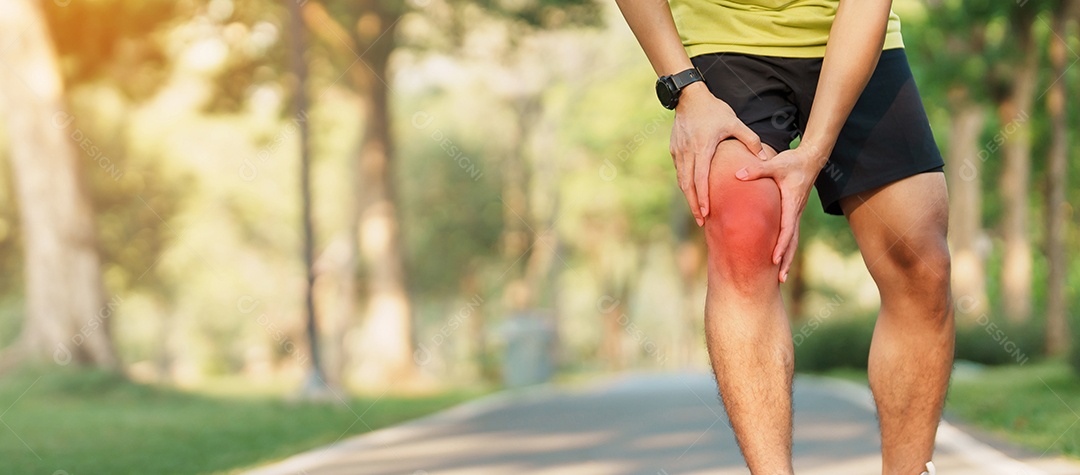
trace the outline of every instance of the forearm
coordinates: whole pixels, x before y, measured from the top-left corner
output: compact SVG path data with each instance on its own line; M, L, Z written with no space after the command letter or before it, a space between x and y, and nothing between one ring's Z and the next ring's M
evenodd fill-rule
M800 148L804 146L810 148L811 155L823 166L832 150L842 127L874 71L882 50L891 7L891 0L842 0L833 23L811 112Z
M623 15L649 60L658 76L671 75L693 67L689 58L681 43L672 15L670 7L666 1L658 0L615 0Z

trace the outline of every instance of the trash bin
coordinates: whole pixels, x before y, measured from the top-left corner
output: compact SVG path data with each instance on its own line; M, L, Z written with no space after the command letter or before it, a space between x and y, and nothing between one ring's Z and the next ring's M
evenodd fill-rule
M508 319L500 329L505 341L502 362L502 377L504 386L512 388L521 387L546 382L551 378L553 371L552 345L554 340L553 328L548 319L534 314L518 314Z

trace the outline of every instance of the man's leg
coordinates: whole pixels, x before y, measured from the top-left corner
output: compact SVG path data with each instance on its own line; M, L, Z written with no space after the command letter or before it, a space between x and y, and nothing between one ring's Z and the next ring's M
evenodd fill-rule
M710 172L710 213L704 225L708 250L708 287L705 311L705 328L708 349L724 405L743 454L752 473L766 475L792 474L791 455L792 420L791 389L793 370L793 349L791 332L781 299L777 277L779 268L770 261L779 231L780 215L780 191L773 180L738 181L733 175L738 169L760 160L738 141L726 140L717 147ZM771 157L775 152L766 146L766 151Z
M950 293L950 259L946 239L948 216L947 191L943 173L932 172L919 174L866 193L846 198L841 203L867 266L880 291L881 307L873 335L868 370L869 382L876 402L882 437L883 475L919 475L933 454L935 434L939 423L952 365L954 346L954 325Z

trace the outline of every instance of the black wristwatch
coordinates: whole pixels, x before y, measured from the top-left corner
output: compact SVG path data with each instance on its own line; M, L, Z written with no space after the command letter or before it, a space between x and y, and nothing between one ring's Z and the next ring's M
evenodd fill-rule
M656 91L658 98L663 106L672 111L677 106L682 89L691 84L698 81L704 81L701 73L695 68L691 68L676 74L667 76L663 76L658 79L656 83Z

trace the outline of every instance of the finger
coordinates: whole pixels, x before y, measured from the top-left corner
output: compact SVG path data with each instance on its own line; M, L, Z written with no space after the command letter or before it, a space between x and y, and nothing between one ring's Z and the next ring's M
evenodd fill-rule
M699 227L704 224L704 219L701 213L701 209L694 184L694 171L695 165L694 160L687 158L685 152L677 150L677 156L675 159L677 171L678 183L686 199L692 214Z
M756 154L760 160L767 160L768 156L765 151L760 140L760 137L744 124L741 124L741 126L736 128L731 135L744 144L751 152Z
M694 164L694 189L697 199L697 204L700 211L700 215L703 219L709 215L709 175L711 167L712 154L698 152Z
M776 246L773 252L773 264L780 264L781 260L785 253L797 229L797 225L795 213L793 211L794 203L789 200L782 199L781 204L781 226Z
M770 177L774 176L774 168L772 162L760 162L744 167L737 171L735 175L737 179L744 181L750 181L766 177Z
M799 239L799 229L796 227L793 237L784 254L781 264L779 278L781 283L786 283L789 271L795 256Z

